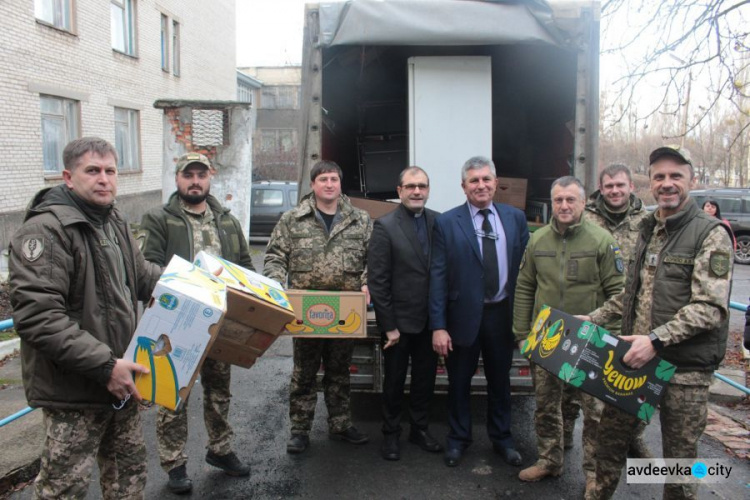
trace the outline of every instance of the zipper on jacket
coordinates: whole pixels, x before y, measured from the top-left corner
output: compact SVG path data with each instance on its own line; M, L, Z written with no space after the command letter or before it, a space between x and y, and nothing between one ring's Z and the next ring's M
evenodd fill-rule
M561 261L560 269L559 282L558 287L560 291L560 300L559 302L560 306L559 310L565 310L564 303L564 295L565 289L564 274L566 263L566 246L567 238L564 234L562 241ZM566 231L567 234L567 228Z

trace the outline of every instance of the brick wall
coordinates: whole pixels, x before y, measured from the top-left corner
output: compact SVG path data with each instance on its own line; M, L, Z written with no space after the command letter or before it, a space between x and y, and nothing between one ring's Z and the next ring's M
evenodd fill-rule
M197 0L136 0L137 58L112 51L110 27L110 2L98 0L74 0L75 34L58 30L35 20L33 0L5 0L0 3L0 156L0 174L5 184L0 200L0 250L7 248L7 238L23 209L37 190L61 182L61 178L45 178L43 171L40 104L40 93L80 99L81 135L98 135L114 143L114 106L140 110L141 172L120 174L119 195L145 196L144 200L155 200L153 193L161 190L164 139L162 111L152 107L156 99L234 100L236 95L235 50L235 0L215 0L208 2ZM180 23L181 65L179 78L161 70L161 13Z

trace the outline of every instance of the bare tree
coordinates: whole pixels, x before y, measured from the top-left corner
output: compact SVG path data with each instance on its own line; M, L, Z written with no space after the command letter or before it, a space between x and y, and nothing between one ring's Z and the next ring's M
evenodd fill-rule
M615 81L608 91L614 114L609 117L608 126L629 121L648 123L652 131L654 115L661 115L671 126L663 130L662 137L683 140L709 117L715 106L725 106L737 115L750 116L750 46L748 10L750 0L688 0L666 1L642 0L604 0L602 4L602 54L606 57L617 57L625 74ZM744 126L736 129L735 142L748 132L749 121L744 119ZM644 102L645 93L654 96L653 100Z

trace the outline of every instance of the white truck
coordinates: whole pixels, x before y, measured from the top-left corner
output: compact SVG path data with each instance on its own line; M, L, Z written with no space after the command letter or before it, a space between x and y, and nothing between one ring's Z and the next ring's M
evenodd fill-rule
M467 158L477 155L491 157L509 189L499 193L501 199L525 210L531 222L547 222L551 181L563 175L576 175L591 193L596 187L598 118L599 1L495 0L353 0L345 2L306 4L303 43L300 140L300 196L309 192L309 168L321 158L336 161L343 169L343 192L351 197L387 200L396 198L397 174L408 165L419 165L428 172L432 184L428 207L442 212L466 201L460 186L460 167ZM356 349L352 381L353 390L382 391L380 337L373 327L373 336ZM514 364L512 382L515 391L529 391L530 381L527 362L519 357ZM439 373L437 389L444 389L448 381ZM476 389L482 391L484 377L475 377Z

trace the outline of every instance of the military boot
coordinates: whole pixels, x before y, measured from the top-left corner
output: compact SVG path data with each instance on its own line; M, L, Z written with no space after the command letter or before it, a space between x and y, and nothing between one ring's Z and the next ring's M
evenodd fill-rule
M225 455L218 455L208 450L206 457L206 462L215 467L222 469L227 475L234 476L246 476L250 474L250 467L242 463L233 451Z
M184 464L174 468L168 472L169 478L167 486L170 491L176 494L184 494L190 492L192 489L192 482L187 476L185 463Z
M528 482L535 482L547 477L559 477L561 473L560 471L554 471L541 464L537 463L521 471L518 476L521 481Z

